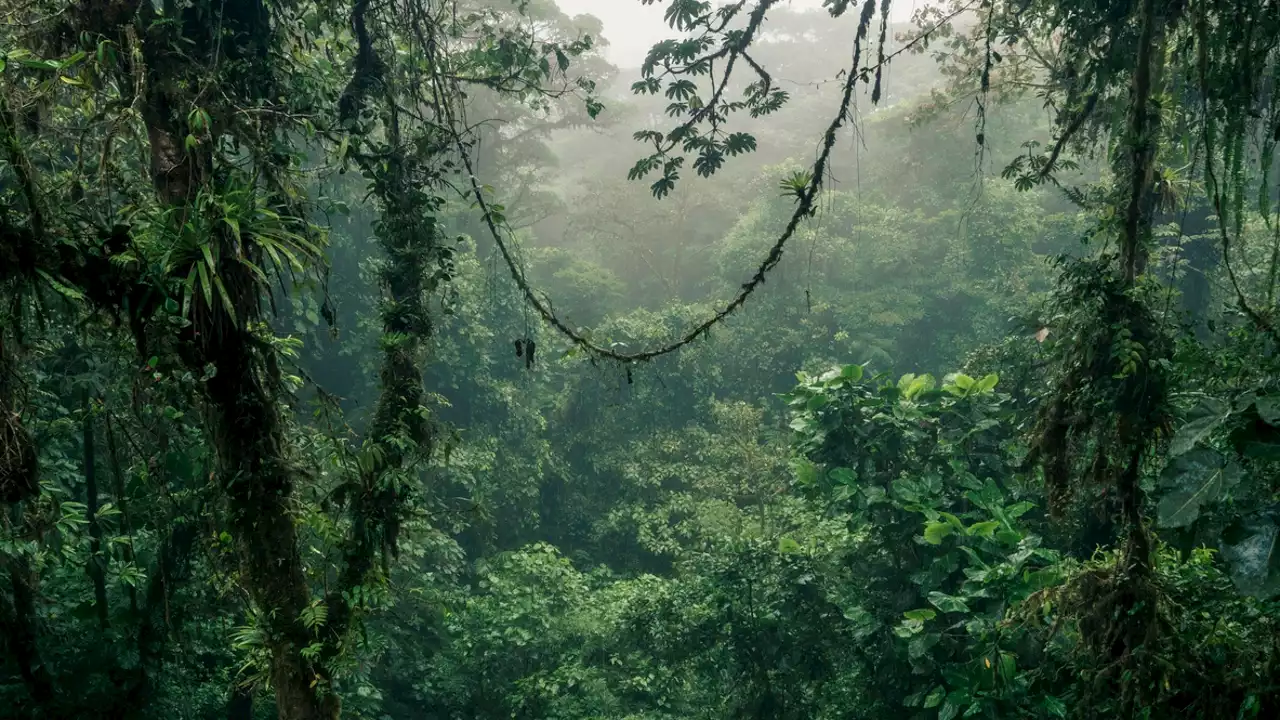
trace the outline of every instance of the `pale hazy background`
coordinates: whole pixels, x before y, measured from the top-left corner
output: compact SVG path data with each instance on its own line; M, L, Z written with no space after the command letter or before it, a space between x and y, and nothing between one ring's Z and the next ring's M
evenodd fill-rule
M620 67L638 67L650 46L657 41L675 34L664 22L665 3L659 1L646 6L639 0L555 0L568 15L590 13L603 21L605 38L611 43L607 55L609 60ZM900 0L894 3L891 15L893 21L898 22L908 20L915 8L925 4L923 0ZM799 9L821 9L823 0L790 0L779 5Z

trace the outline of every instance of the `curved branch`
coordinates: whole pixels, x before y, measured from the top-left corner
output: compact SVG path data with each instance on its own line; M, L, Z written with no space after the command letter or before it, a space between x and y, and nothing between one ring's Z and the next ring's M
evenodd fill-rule
M1084 125L1087 120L1091 117L1101 96L1101 91L1095 91L1086 100L1084 107L1064 130L1055 143L1046 162L1038 172L1041 179L1048 178L1054 169L1059 158L1066 146Z

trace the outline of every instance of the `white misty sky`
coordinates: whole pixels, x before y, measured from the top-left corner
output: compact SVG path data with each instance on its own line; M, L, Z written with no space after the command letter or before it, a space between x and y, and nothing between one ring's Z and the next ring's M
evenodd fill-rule
M641 63L648 49L654 42L675 35L662 19L666 4L661 0L649 5L642 4L641 0L554 0L569 15L588 13L600 18L604 25L604 34L609 43L608 56L611 62L622 67L635 67ZM897 0L892 6L891 17L896 22L907 20L915 8L924 4L927 0ZM816 9L822 7L822 0L787 0L783 5L800 9Z

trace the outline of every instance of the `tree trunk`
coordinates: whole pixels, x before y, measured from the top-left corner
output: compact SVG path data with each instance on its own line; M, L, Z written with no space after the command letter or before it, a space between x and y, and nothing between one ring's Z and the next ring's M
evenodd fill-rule
M13 351L7 343L6 328L0 326L0 505L17 503L39 495L38 466L36 450L30 434L24 425L14 401L17 359L12 356Z
M105 579L105 560L102 550L102 529L97 517L99 510L99 497L95 464L96 446L91 403L88 394L84 393L82 407L84 414L82 423L83 453L83 469L86 487L86 516L90 539L90 548L91 554L87 564L87 571L94 587L95 607L101 629L109 628L109 612Z
M41 658L37 641L38 634L33 587L33 577L26 556L15 555L1 565L8 571L13 601L0 592L0 629L3 633L6 653L14 659L36 709L51 710L57 695L53 678ZM15 511L16 519L14 525L20 524L20 511Z
M259 375L262 371L245 337L235 332L198 355L200 361L212 361L218 372L208 383L208 424L216 455L219 480L229 502L231 530L237 546L245 587L268 621L268 644L272 652L271 680L276 693L279 716L282 720L307 720L336 717L336 703L320 696L327 689L327 676L321 668L301 655L312 639L300 618L311 597L303 569L293 517L288 508L294 481L284 453L285 439L274 399L268 394Z
M270 675L281 720L318 720L336 717L339 702L331 695L326 670L302 655L312 640L300 617L311 598L300 555L298 539L290 506L294 484L283 423L277 408L278 391L271 353L249 330L260 317L264 291L238 257L243 248L226 227L206 239L217 261L212 270L225 288L226 306L217 292L211 303L195 292L191 310L192 324L178 342L185 367L200 375L210 364L216 372L205 384L205 425L215 457L215 471L229 508L229 529L236 545L243 585L265 620L264 630L271 657ZM142 45L147 75L142 115L150 142L152 179L161 203L184 213L199 212L193 201L200 192L214 192L213 157L207 142L187 148L187 118L209 70L193 58L200 48L221 48L228 61L243 64L230 78L214 77L220 89L204 101L249 106L275 94L269 43L274 33L266 7L260 0L230 0L217 8L217 32L200 2L184 11L170 37L149 38ZM192 49L175 52L173 43L188 43ZM212 106L209 114L216 119L226 107ZM145 3L140 4L144 22L151 11ZM257 131L268 138L269 127Z
M121 556L126 562L133 563L135 559L131 518L123 468L120 459L110 412L104 415L109 460L112 466L113 490L116 504L121 513L121 532L129 541L121 547ZM131 611L136 615L138 611L137 590L132 584L127 589Z
M157 550L155 565L150 569L145 601L138 620L137 650L139 659L138 668L131 675L130 684L120 706L120 715L124 717L141 717L155 689L155 678L160 674L167 639L172 629L169 624L169 601L174 585L188 577L189 560L198 534L190 524L181 523L174 526L165 540Z
M254 693L252 689L238 684L232 690L227 706L227 720L252 720L254 715Z
M1132 104L1128 127L1130 157L1128 197L1120 249L1125 282L1128 288L1134 288L1146 270L1151 248L1151 231L1155 205L1155 169L1161 123L1159 108L1153 101L1163 89L1167 31L1164 17L1159 16L1154 0L1144 0L1140 17L1142 28L1131 96ZM1163 400L1144 388L1145 412L1138 410L1136 424L1130 416L1119 420L1118 436L1123 445L1134 448L1125 469L1119 477L1118 494L1122 513L1128 528L1127 559L1139 575L1150 570L1152 542L1141 517L1145 496L1140 483L1141 460L1149 441L1149 428L1143 426L1157 404ZM1131 316L1129 322L1140 322Z

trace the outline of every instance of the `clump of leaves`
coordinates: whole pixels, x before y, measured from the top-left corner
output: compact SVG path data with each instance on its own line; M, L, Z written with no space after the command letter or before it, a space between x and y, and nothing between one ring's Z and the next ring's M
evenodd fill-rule
M1067 717L1066 707L1072 708L1071 717L1164 717L1233 718L1259 717L1264 708L1274 707L1277 697L1266 678L1280 648L1275 641L1274 606L1239 596L1211 549L1196 549L1183 560L1175 549L1163 545L1156 550L1153 572L1137 584L1128 575L1126 553L1120 550L1103 553L1086 563L1064 567L1065 581L1036 593L1014 610L1012 620L1044 650L1029 678L1037 692L1065 700L1062 711L1047 716ZM1111 642L1133 650L1132 662L1117 662ZM1132 609L1152 615L1152 623L1137 623L1129 616ZM1146 635L1136 646L1122 635L1140 630ZM1116 684L1125 689L1121 694L1109 691Z

